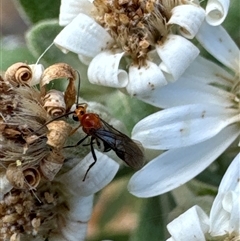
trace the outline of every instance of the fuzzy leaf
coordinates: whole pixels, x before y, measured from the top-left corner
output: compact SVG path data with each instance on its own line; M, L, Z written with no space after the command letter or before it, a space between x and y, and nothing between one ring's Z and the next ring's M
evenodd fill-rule
M60 4L60 0L53 0L55 1L47 0L41 1L41 2L37 0L18 0L20 1L15 0L16 6L17 4L17 9L19 9L19 5L21 5L20 10L20 14L26 16L22 16L24 20L25 19L33 23L35 23L41 20L47 19L58 18L59 14Z
M29 49L36 58L38 58L44 51L53 41L57 34L61 31L62 27L59 26L57 20L51 20L49 21L42 21L32 27L28 32L26 36L27 46L28 44ZM66 55L64 54L57 48L53 45L45 54L42 59L49 64L52 64L58 62L66 62L70 64L75 63L80 63L79 62L76 55L70 53ZM74 69L76 66L76 64L75 65L73 64Z

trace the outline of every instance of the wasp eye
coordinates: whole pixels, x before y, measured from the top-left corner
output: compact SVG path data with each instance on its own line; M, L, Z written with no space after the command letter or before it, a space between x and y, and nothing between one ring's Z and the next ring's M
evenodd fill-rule
M72 118L74 121L79 121L78 116L77 115L73 115Z

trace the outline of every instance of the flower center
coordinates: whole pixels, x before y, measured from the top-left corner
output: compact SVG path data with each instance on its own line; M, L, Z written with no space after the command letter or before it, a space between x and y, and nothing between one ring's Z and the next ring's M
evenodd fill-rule
M168 33L167 23L171 16L171 11L173 7L180 4L180 0L129 0L95 0L94 3L97 9L96 19L98 23L106 29L115 40L117 45L116 47L120 47L124 52L132 58L134 62L140 65L144 64L147 56L147 53L154 48L155 44L164 40Z

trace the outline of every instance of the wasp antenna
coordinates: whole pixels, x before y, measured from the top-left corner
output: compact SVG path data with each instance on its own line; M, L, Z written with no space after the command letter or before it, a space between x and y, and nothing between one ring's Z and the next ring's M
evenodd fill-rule
M76 106L77 108L78 104L80 93L80 88L81 78L80 74L78 70L76 70L76 71L78 75L78 81L79 79L78 84L77 97L77 101Z
M52 42L44 51L37 60L36 65L38 64L40 60L49 49L53 46L54 42Z
M71 112L66 113L55 118L47 122L40 127L40 128L33 132L34 133L36 133L44 127L48 125L50 123L61 118L69 115L75 113L75 111L71 111Z

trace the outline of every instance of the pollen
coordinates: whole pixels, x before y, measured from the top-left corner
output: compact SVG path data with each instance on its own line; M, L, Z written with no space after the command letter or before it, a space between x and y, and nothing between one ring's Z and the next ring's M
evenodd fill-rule
M140 66L145 64L148 52L152 50L157 43L163 41L171 30L167 25L167 23L171 16L171 9L180 4L179 0L168 1L166 0L132 0L128 1L124 0L95 0L94 4L97 10L95 16L96 21L108 31L111 36L115 39L117 47L122 49L126 55L131 57L134 63L138 64Z

